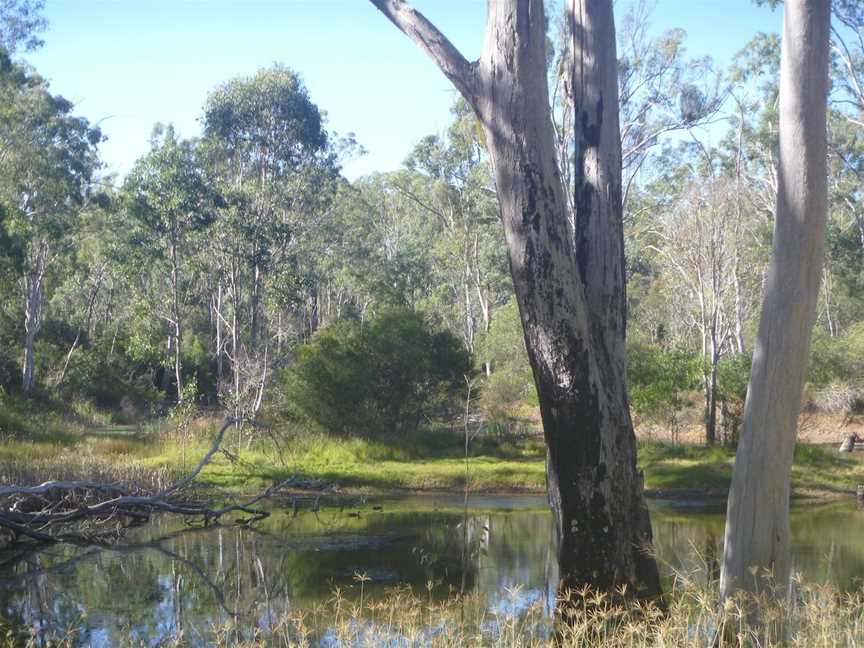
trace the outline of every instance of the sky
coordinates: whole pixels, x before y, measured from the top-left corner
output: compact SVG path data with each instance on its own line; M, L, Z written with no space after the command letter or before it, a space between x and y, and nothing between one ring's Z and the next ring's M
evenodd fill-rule
M146 150L154 123L173 123L183 136L200 134L199 116L207 94L219 84L280 61L301 74L313 100L327 115L328 129L341 134L352 132L368 153L347 163L344 170L349 178L397 169L421 137L446 130L456 93L434 64L365 0L45 0L49 27L43 48L25 57L51 83L53 91L76 103L76 112L99 124L108 139L101 148L107 172L123 176ZM780 32L782 13L753 5L752 0L656 0L650 21L653 33L679 27L687 31L686 47L690 56L709 56L723 66L759 31ZM431 19L470 60L478 57L482 45L486 0L414 0L413 5ZM616 14L626 10L631 0L616 0Z

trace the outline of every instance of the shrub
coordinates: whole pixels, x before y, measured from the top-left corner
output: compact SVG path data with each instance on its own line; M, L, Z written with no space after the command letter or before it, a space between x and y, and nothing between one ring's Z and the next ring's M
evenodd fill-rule
M481 341L478 354L481 361L490 365L492 372L483 380L479 403L484 414L491 427L499 427L509 422L511 413L514 407L524 404L537 405L538 401L533 377L524 343L523 331L516 302L512 300L497 310L488 334Z
M820 335L815 337L812 345L809 381L813 404L821 409L851 411L860 406L861 396L864 392L864 321L851 327L842 335L835 337Z
M752 357L748 354L736 354L724 356L718 363L717 376L717 397L720 406L721 416L720 423L724 444L737 445L740 427L743 421L744 409L752 361Z
M334 434L385 435L413 431L424 418L430 418L447 410L464 386L464 376L471 372L471 358L459 340L449 332L436 332L430 329L421 314L401 309L384 311L376 318L364 324L351 320L339 321L316 334L311 342L300 347L295 362L286 374L285 387L290 418L310 420Z
M70 363L65 381L61 387L59 396L66 400L73 398L89 400L98 407L118 412L125 423L133 412L135 416L144 416L160 399L160 394L145 376L130 378L127 368L120 362L112 362L105 350L98 347L93 349L80 348Z
M861 389L849 383L842 381L835 381L822 388L813 392L811 399L812 405L819 410L826 412L833 412L848 413L853 411L859 407L862 400L864 400Z
M686 393L696 388L698 384L700 361L699 357L688 351L675 349L667 350L658 345L639 342L631 342L627 349L629 397L632 408L637 417L654 423L668 426L673 435L673 441L677 438L679 412L689 404L685 397Z

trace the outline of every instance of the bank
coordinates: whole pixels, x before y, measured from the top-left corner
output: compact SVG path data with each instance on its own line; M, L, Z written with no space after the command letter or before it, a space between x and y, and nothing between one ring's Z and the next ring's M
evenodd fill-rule
M320 434L269 429L256 434L256 438L239 438L229 429L222 449L200 475L199 483L236 492L254 492L292 476L297 483L327 491L366 494L396 492L463 491L467 480L472 492L542 493L544 489L544 449L542 437L533 434L516 437L482 436L471 441L466 462L463 437L448 430L428 430L405 438L382 440L335 438ZM190 470L209 447L217 422L212 419L200 419L180 436L163 422L134 426L91 426L68 424L29 430L26 434L7 436L0 444L0 474L5 482L23 483L97 476L114 481L166 482ZM729 488L735 450L721 446L677 445L654 441L639 441L639 461L649 496L676 499L722 499ZM829 498L852 496L858 484L864 482L864 453L838 454L835 446L799 443L792 472L794 496Z

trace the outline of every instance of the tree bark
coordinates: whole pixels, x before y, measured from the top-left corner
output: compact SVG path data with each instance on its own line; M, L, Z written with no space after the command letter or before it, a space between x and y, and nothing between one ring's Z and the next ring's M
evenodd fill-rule
M726 598L738 590L784 593L789 578L789 511L790 477L802 391L808 366L809 349L822 268L827 207L826 126L830 8L828 0L787 0L784 6L784 30L781 61L779 175L772 257L768 274L743 423L728 504L720 593ZM765 569L771 573L771 578L764 577Z
M42 313L44 305L44 279L48 264L49 246L45 240L41 240L30 268L26 273L24 279L24 297L25 331L24 354L22 366L22 392L25 396L29 394L35 383L35 339L42 323Z
M172 233L170 254L171 258L171 276L173 333L174 339L173 360L178 403L182 402L183 396L182 371L182 326L179 291L180 287L180 273L176 234Z
M93 312L98 294L101 288L102 280L108 263L104 262L97 267L95 275L86 303L84 322L78 328L74 339L65 357L64 362L59 375L56 381L55 387L60 387L64 381L73 355L77 349L81 339L82 333L90 333Z
M582 116L577 144L579 171L575 187L577 210L574 229L557 161L546 71L546 25L542 0L490 0L482 59L470 64L425 17L401 0L370 1L431 56L473 107L484 129L497 189L514 286L539 399L547 450L547 488L555 522L562 592L588 586L611 594L625 585L633 595L638 584L651 597L659 594L656 562L645 550L651 539L649 518L635 461L635 441L625 388L623 255L615 47L611 0L577 0L570 8L579 38L573 64L573 95Z

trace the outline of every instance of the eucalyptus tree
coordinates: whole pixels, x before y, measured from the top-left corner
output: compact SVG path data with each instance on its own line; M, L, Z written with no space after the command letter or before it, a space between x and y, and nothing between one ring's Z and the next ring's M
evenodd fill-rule
M832 27L832 48L835 54L834 63L834 75L837 86L832 93L834 105L847 121L864 130L864 6L857 0L833 0L833 14L836 22Z
M74 231L79 211L89 195L92 178L98 166L97 147L102 138L100 131L89 124L87 120L73 115L73 104L60 96L51 94L44 79L12 63L5 54L0 53L0 201L4 206L5 217L2 222L8 242L7 255L12 259L20 284L24 330L21 389L26 395L32 389L35 379L35 341L43 321L48 277L58 257L68 251L69 235Z
M864 129L849 121L846 116L832 109L829 113L829 216L827 228L827 251L817 321L831 337L839 336L851 325L864 318L864 237L864 139Z
M213 301L217 341L217 356L222 356L230 339L233 392L238 393L244 357L251 362L259 353L265 317L262 306L267 300L268 282L298 284L292 274L298 267L296 256L303 239L330 203L338 173L338 165L319 109L312 101L300 77L286 66L274 65L247 77L236 78L220 86L209 95L204 107L203 122L210 173L225 198L225 206L220 211L214 240L219 261Z
M790 478L803 387L806 378L812 329L822 267L827 209L826 126L829 56L830 3L825 0L792 0L785 2L779 105L778 189L772 253L745 408L744 419L729 496L720 592L725 598L740 590L785 594L789 576L789 512Z
M480 60L470 63L430 21L402 0L370 0L394 24L430 55L478 115L490 156L527 351L536 382L547 449L547 488L555 522L561 590L577 590L587 585L613 594L640 582L646 594L658 595L660 587L656 563L646 547L651 541L650 522L635 461L636 449L625 384L625 302L616 44L611 0L576 0L568 4L572 38L568 87L577 125L573 182L565 188L559 172L547 76L546 20L543 0L500 0L488 3L485 45Z
M618 65L618 86L623 188L622 202L626 211L629 196L640 171L667 135L677 132L686 132L709 123L720 110L726 97L726 88L710 57L688 58L685 46L686 32L682 29L671 29L656 35L650 30L651 4L646 0L635 0L624 13L616 33ZM575 144L579 116L568 96L573 91L569 89L574 23L568 3L564 3L565 10L558 16L554 31L554 58L552 70L553 102L559 160L565 184L569 186L573 181Z
M142 277L149 269L168 285L167 295L157 292L153 297L155 314L169 325L170 331L167 352L171 359L178 401L183 398L183 379L182 370L184 321L190 278L189 263L203 232L213 221L219 200L208 184L202 164L198 145L195 141L179 139L172 127L156 125L151 140L151 150L136 162L123 184L123 197L132 226L129 249L130 259L141 263Z
M10 55L15 55L20 50L31 51L43 46L43 41L38 37L38 33L44 31L47 26L47 22L42 13L45 4L44 0L0 0L0 50L4 50Z
M112 273L111 261L105 253L103 241L103 228L110 226L105 212L111 208L111 201L106 195L98 195L82 212L71 247L73 248L64 265L64 276L55 292L52 302L52 309L74 334L61 363L55 370L49 381L55 389L61 388L68 374L73 357L81 347L93 342L100 296Z
M455 119L445 136L430 136L421 140L407 160L405 172L393 175L391 184L407 198L417 218L430 224L434 229L431 250L432 287L431 304L423 304L423 308L441 313L450 328L462 336L468 349L474 353L478 338L489 334L494 309L507 301L513 291L507 272L505 247L497 215L498 206L486 153L480 137L476 118L463 100L454 106Z
M658 220L654 230L656 244L648 244L660 257L664 268L662 292L675 295L677 310L669 316L688 322L695 333L703 361L703 380L705 439L709 445L716 441L718 401L718 371L722 358L731 353L744 353L743 329L757 299L761 276L758 254L753 248L759 245L758 226L750 210L741 209L738 202L740 187L736 186L735 179L720 175L716 177L686 179L689 185ZM740 267L747 262L747 272Z

